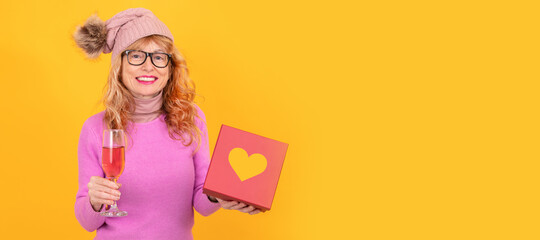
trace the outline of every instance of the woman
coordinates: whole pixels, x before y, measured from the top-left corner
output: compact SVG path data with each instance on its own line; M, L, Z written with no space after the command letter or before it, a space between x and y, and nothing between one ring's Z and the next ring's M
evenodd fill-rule
M192 239L193 209L206 217L221 208L237 210L252 214L260 213L257 208L233 201L226 201L207 196L201 192L210 159L205 115L193 101L195 94L193 82L189 79L185 61L173 44L173 38L168 28L147 9L137 8L121 12L105 22L94 16L75 32L74 37L77 44L92 59L102 53L112 53L110 71L104 100L105 110L87 119L81 131L78 153L79 163L79 188L76 198L75 211L78 221L88 231L97 230L96 239ZM126 152L126 165L118 184L105 179L101 166L101 134L105 128L124 129L128 135L128 144ZM129 213L128 217L108 218L99 215L104 205L110 205L117 199L119 208Z

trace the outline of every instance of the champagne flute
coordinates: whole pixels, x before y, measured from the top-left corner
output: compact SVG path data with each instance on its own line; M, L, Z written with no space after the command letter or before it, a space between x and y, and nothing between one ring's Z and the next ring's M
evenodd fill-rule
M118 179L122 173L124 169L125 161L125 149L126 143L124 131L120 129L105 129L103 133L102 160L102 167L107 179L116 183ZM110 206L110 209L106 207L106 210L100 213L102 216L111 217L116 217L127 216L127 211L122 211L117 208L117 202L114 200L114 204Z

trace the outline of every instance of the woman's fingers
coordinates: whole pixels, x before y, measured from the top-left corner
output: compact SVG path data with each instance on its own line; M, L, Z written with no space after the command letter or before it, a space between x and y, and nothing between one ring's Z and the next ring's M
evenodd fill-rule
M240 209L238 210L245 213L249 213L251 215L257 214L261 212L261 210L256 208L256 207L250 205L250 206Z
M111 198L111 196L112 195L101 192L92 190L89 190L89 193L90 201L93 205L96 204L103 204L110 205L114 204L113 199L115 198Z
M120 198L120 194L111 194L107 192L103 191L95 190L89 190L89 194L90 196L90 191L92 191L93 195L97 197L102 199L113 200L119 200Z
M251 215L257 214L261 212L261 210L257 209L254 210L248 213Z
M239 210L247 206L245 203L238 203L238 204L231 206L231 208L229 209L234 210Z
M238 210L245 213L248 213L256 209L254 208L256 207L250 206L245 207Z
M219 198L216 198L220 204L221 204L222 208L230 210L238 210L245 213L249 213L251 215L257 214L261 212L261 210L256 208L256 207L235 201L226 201Z
M234 201L227 201L217 198L218 202L221 204L222 208L227 209L232 209L230 208L238 204L238 202Z
M114 182L107 179L96 176L92 176L90 180L89 184L92 183L98 185L106 186L107 187L114 189L118 189L119 188L119 184Z
M121 194L119 190L118 192L119 185L107 179L96 176L92 176L88 185L88 193L90 201L93 205L98 204L103 204L110 205L114 204L114 200L119 200Z
M246 206L246 204L235 201L229 201L223 200L219 198L216 198L220 204L221 204L222 208L232 210L237 210Z
M112 195L116 197L120 197L121 195L120 191L110 188L106 186L100 185L89 185L89 191L92 190L99 192L107 193L108 194Z
M96 203L98 202L108 204L108 205L113 204L112 202L121 199L118 197L104 192L93 190L89 190L89 195L91 202ZM107 203L104 202L106 201Z

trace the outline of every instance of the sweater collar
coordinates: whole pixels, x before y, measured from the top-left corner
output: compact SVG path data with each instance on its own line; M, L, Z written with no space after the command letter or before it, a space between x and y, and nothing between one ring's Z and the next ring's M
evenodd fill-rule
M135 106L135 110L132 115L133 122L138 123L142 123L151 121L157 118L162 112L161 108L163 103L162 95L162 91L157 95L149 99L134 98Z

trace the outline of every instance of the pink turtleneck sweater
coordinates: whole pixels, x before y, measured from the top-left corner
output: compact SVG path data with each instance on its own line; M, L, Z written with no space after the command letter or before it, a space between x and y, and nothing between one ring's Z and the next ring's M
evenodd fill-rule
M207 216L220 209L220 204L212 202L201 192L210 161L205 115L197 105L198 114L203 120L197 119L196 124L202 132L201 149L194 154L196 143L186 147L180 141L171 139L164 121L165 116L158 111L161 106L161 94L151 99L147 100L136 99L136 110L134 116L133 130L128 137L128 146L125 153L125 169L118 181L122 186L119 190L122 196L118 202L118 208L128 212L128 216L116 218L103 217L94 211L89 201L87 185L91 176L104 176L101 166L101 150L104 112L99 113L87 119L82 128L79 141L78 153L79 169L79 189L76 195L75 214L80 224L88 231L97 230L95 239L193 239L191 231L194 223L194 209L202 215Z
M134 98L135 102L135 110L132 117L134 122L140 123L149 122L153 120L158 117L161 113L161 108L163 103L162 98L162 90L159 94L149 99Z

